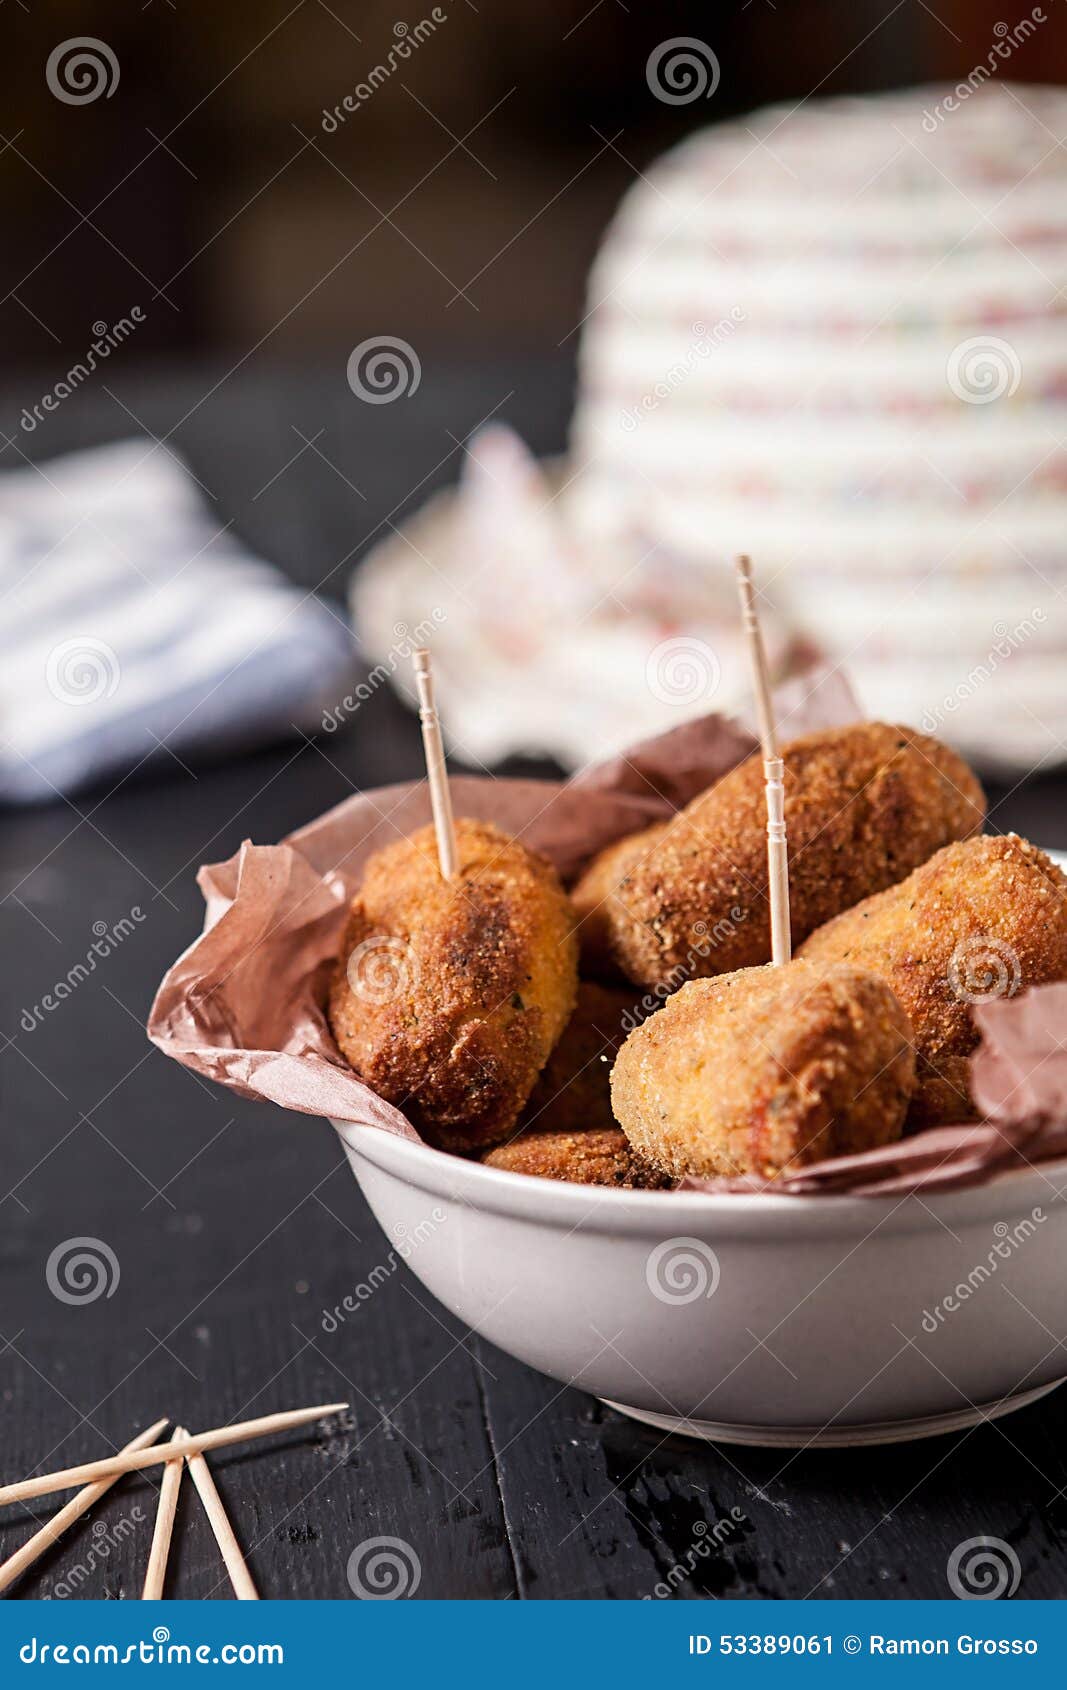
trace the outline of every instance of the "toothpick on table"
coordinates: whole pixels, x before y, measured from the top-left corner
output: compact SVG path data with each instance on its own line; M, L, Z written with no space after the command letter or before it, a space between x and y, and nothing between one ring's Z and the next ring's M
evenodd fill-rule
M0 1567L0 1591L6 1589L97 1501L110 1489L120 1475L116 1473L86 1486L48 1521ZM123 1453L140 1450L151 1445L168 1423L167 1417L163 1417L145 1430L124 1447Z
M236 1598L258 1600L258 1592L252 1579L206 1461L201 1453L189 1457L187 1461L189 1471L199 1493L231 1580Z
M458 857L450 792L439 718L436 707L429 651L420 647L412 653L423 740L440 868L443 878L453 880L458 872Z
M176 1509L184 1465L182 1458L178 1457L166 1463L161 1484L149 1560L141 1599L154 1600L163 1598L165 1576ZM189 1434L184 1427L174 1427L174 1439L185 1439Z
M130 1447L107 1458L0 1487L0 1506L103 1479L112 1480L119 1475L232 1444L251 1440L294 1428L343 1411L350 1406L346 1403L333 1403L277 1413L171 1440L148 1448Z
M767 812L768 858L772 947L772 962L777 965L790 962L791 942L786 826L784 811L784 765L779 755L764 646L756 606L749 558L742 554L736 561L743 622L747 634L763 758Z

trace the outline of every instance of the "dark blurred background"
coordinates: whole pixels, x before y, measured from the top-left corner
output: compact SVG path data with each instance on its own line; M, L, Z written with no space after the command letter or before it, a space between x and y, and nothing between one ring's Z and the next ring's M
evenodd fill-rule
M113 321L139 303L147 318L121 356L126 366L155 359L333 360L367 332L408 337L426 360L553 352L561 341L572 347L589 263L610 211L637 170L691 127L771 101L963 76L987 53L1004 0L750 0L728 5L628 4L616 0L446 0L441 21L362 107L329 134L321 121L433 8L422 0L402 11L395 0L159 0L71 4L56 0L9 0L0 13L0 192L4 223L0 270L5 364L61 370L65 356L81 352L93 320ZM723 76L713 99L673 108L649 97L643 67L655 44L684 33L698 35L718 54ZM107 42L121 66L118 92L83 106L60 103L46 88L45 65L56 42L84 33ZM1012 79L1053 81L1067 76L1067 32L1054 17L1011 61Z

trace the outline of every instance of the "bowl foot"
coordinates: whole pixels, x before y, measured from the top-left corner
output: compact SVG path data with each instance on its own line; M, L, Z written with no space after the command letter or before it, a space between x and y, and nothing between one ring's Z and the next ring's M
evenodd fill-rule
M1063 1378L980 1407L950 1411L927 1417L853 1425L828 1425L821 1427L762 1426L677 1418L603 1399L608 1407L663 1431L708 1441L772 1448L820 1448L853 1447L911 1441L967 1429L987 1420L994 1420L1038 1401L1065 1382Z

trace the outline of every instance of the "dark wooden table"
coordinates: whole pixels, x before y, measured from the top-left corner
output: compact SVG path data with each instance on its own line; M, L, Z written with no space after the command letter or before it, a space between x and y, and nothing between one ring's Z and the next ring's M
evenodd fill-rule
M947 1597L946 1559L960 1541L983 1533L1007 1539L1022 1561L1022 1597L1061 1597L1067 1587L1067 1393L1058 1393L1001 1424L910 1446L855 1452L762 1452L665 1439L509 1360L457 1325L402 1266L333 1337L321 1319L383 1260L387 1249L327 1124L242 1102L195 1079L148 1047L142 1028L155 983L202 921L195 865L228 856L246 836L270 842L357 788L418 773L416 726L391 696L377 694L373 733L356 727L322 745L288 745L221 766L188 771L169 758L147 776L38 812L5 814L0 823L4 1008L0 1360L4 1479L94 1457L161 1413L201 1426L310 1402L349 1398L353 1411L334 1428L215 1459L215 1472L264 1595L348 1599L347 1561L357 1544L384 1535L410 1543L421 1561L420 1597L636 1598L653 1592L710 1523L739 1507L745 1522L677 1588L677 1597ZM458 438L496 406L542 451L560 447L569 401L567 370L487 367L469 373L427 370L418 404L369 411L353 403L340 369L315 378L238 372L202 400L225 370L135 379L80 394L32 438L35 455L119 436L139 422L180 448L216 497L219 514L298 580L341 596L354 556L384 524L456 474ZM147 1479L125 1483L94 1511L92 1525L67 1539L16 1587L19 1597L139 1595L157 1490ZM45 1280L55 1246L79 1236L105 1241L120 1267L112 1295L78 1307L56 1300ZM995 823L1067 847L1067 784L1051 777L994 794ZM199 1504L187 1499L178 1526L170 1594L222 1598L229 1592ZM94 922L111 927L137 907L145 917L70 998L27 1033L20 1019L91 947ZM0 1551L9 1554L53 1505L48 1501L0 1520ZM26 392L3 402L3 433L10 436Z

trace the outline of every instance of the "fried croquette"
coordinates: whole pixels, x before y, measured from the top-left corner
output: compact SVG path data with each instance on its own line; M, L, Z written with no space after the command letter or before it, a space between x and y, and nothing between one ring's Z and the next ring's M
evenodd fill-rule
M614 842L594 858L572 890L571 899L579 924L578 932L582 970L602 980L615 981L625 972L616 953L615 932L619 922L617 898L628 885L631 874L641 859L649 855L658 840L668 832L670 824L662 821Z
M1043 852L1017 836L978 837L943 848L901 883L843 912L810 936L800 954L814 965L845 963L874 972L887 981L912 1019L918 1062L918 1085L905 1130L975 1118L969 1083L969 1058L980 1038L971 1013L972 1005L1067 977L1067 878Z
M402 1108L429 1144L455 1151L483 1149L507 1137L576 1004L577 968L572 913L553 866L489 823L469 819L456 822L459 875L449 883L439 873L433 828L428 828L375 854L366 865L362 887L353 900L328 1004L328 1020L340 1050L360 1077L382 1097Z
M649 1189L668 1189L676 1182L632 1149L623 1131L613 1127L574 1132L547 1132L527 1133L489 1152L482 1158L486 1165L507 1171L584 1184Z
M614 1057L631 1028L641 1017L635 1010L633 990L612 989L590 981L578 981L576 1008L541 1072L519 1121L520 1130L527 1132L571 1133L616 1126L610 1105L610 1073Z
M572 892L582 943L600 973L607 960L639 986L712 976L767 962L771 958L764 779L761 757L753 755L671 820L615 844L593 862ZM903 878L941 846L975 833L983 821L984 795L971 770L951 749L917 731L876 722L809 734L783 746L792 928L795 944L841 910Z
M674 1175L705 1177L753 1175L769 1178L825 1158L874 1148L899 1139L914 1084L915 1064L907 1015L883 980L852 967L819 968L797 960L779 967L768 965L687 983L628 1037L611 1073L614 1111L634 1149Z

